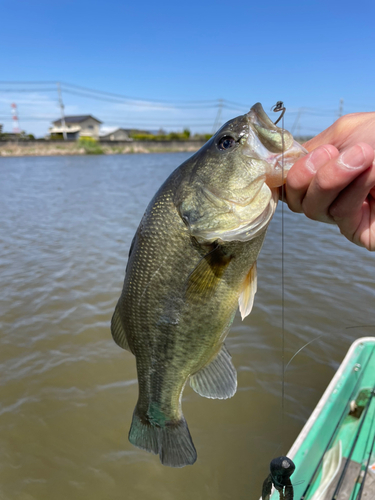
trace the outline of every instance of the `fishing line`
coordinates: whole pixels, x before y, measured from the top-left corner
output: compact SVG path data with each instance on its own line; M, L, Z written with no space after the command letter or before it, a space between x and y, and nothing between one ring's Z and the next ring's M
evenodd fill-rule
M308 342L299 349L292 357L287 364L285 368L285 372L284 373L286 372L289 366L295 357L306 347L315 341L323 337L323 334L315 338Z
M285 247L284 242L285 238L284 227L284 212L285 190L284 182L282 182L281 189L281 199L282 203L281 214L281 318L282 340L281 350L282 364L282 376L281 399L281 432L284 436L285 406L285 315L284 311L285 307L285 294L284 271L284 257ZM284 116L286 109L282 101L278 101L273 108L274 112L281 112L281 114L275 122L275 126L281 119L281 136L282 142L281 165L282 181L284 181L284 154L285 150L284 133L285 130L284 125Z
M281 231L282 235L281 242L281 247L282 252L281 261L281 267L282 275L281 279L282 299L281 298L282 312L281 316L282 322L282 407L281 405L282 413L282 422L281 426L282 430L282 434L284 437L285 411L285 315L284 311L285 305L285 294L284 271L284 255L285 247L284 218L285 187L284 181L283 182L281 188L281 199L282 203L281 216ZM284 140L284 120L285 106L281 114L282 123L282 135L281 133L282 141L282 182L284 179L284 151L285 147Z
M281 213L281 328L282 332L281 337L281 351L282 365L281 369L282 371L281 375L282 379L281 390L281 435L284 435L285 395L285 318L284 309L285 305L284 266L284 253L285 249L284 242L284 202L285 196L284 194L285 190L284 183L281 184L281 193L280 197L282 202ZM278 101L270 110L274 112L282 112L274 123L276 125L281 119L281 139L282 143L281 162L281 170L282 180L284 180L284 154L285 150L284 131L284 115L286 110L283 101ZM281 441L276 451L284 444Z
M375 325L357 325L353 326L345 327L345 329L362 328L374 328L375 326Z
M275 106L272 107L272 111L282 113L275 122L275 126L282 119L281 134L281 141L282 145L281 152L281 188L280 197L282 202L281 215L281 328L282 332L281 337L281 355L282 359L281 388L281 435L284 436L285 418L285 372L287 367L285 367L285 290L284 269L285 265L284 258L285 249L284 212L285 189L284 184L284 160L285 146L284 135L285 131L284 124L284 116L286 109L282 101L278 101ZM279 492L280 500L293 499L294 494L293 486L290 480L290 475L295 471L295 465L287 456L282 456L272 460L270 466L271 473L266 479L263 484L262 491L262 500L269 500L273 486ZM279 448L283 446L283 440L278 447Z

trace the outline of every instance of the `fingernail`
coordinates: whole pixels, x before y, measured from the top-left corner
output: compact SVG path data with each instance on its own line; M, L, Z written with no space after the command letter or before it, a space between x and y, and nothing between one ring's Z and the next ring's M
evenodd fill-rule
M349 169L355 169L359 168L363 166L365 162L365 156L362 148L360 145L356 145L345 151L341 154L337 161L338 165L342 166Z
M331 155L329 151L325 148L323 147L319 147L310 154L306 161L306 166L312 173L316 173L319 168L321 167L331 159Z

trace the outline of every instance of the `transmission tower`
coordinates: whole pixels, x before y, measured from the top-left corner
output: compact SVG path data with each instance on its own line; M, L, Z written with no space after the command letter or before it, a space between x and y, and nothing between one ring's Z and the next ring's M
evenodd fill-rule
M17 105L14 103L12 103L11 106L12 117L13 129L13 133L15 134L19 134L20 132L19 122L17 110Z
M338 115L340 118L343 114L343 109L344 99L343 100L341 97L340 102L339 108Z
M218 110L213 127L212 132L214 135L219 128L221 124L221 119L223 104L224 99L218 99Z
M291 134L294 135L294 133L297 129L296 137L300 137L300 120L303 110L303 108L299 108L296 118L293 125L291 129Z

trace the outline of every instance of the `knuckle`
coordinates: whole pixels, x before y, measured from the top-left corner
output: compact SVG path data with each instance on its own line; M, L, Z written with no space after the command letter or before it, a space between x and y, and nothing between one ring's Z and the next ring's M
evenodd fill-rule
M350 215L350 211L348 211L346 207L342 204L334 203L330 206L329 210L329 214L334 220L337 223L341 221Z
M303 212L301 204L299 204L288 202L288 207L292 212L297 213L301 213Z
M314 209L310 206L307 204L303 204L303 212L308 218L313 220L317 220L316 214Z
M315 177L315 187L319 193L325 194L331 191L333 187L332 184L332 179L328 176L326 172L322 170L318 170Z
M288 174L287 181L287 187L288 189L296 191L300 189L301 187L301 183L298 177L298 176L292 174Z
M349 114L341 117L337 119L334 125L335 132L339 134L347 130L348 126L353 120L355 118L355 114Z

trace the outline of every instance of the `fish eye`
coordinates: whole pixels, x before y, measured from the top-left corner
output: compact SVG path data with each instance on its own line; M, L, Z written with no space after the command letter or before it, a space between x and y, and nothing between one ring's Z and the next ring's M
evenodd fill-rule
M233 137L229 136L224 136L219 140L218 145L218 149L221 150L227 150L233 147L236 143L235 139Z

